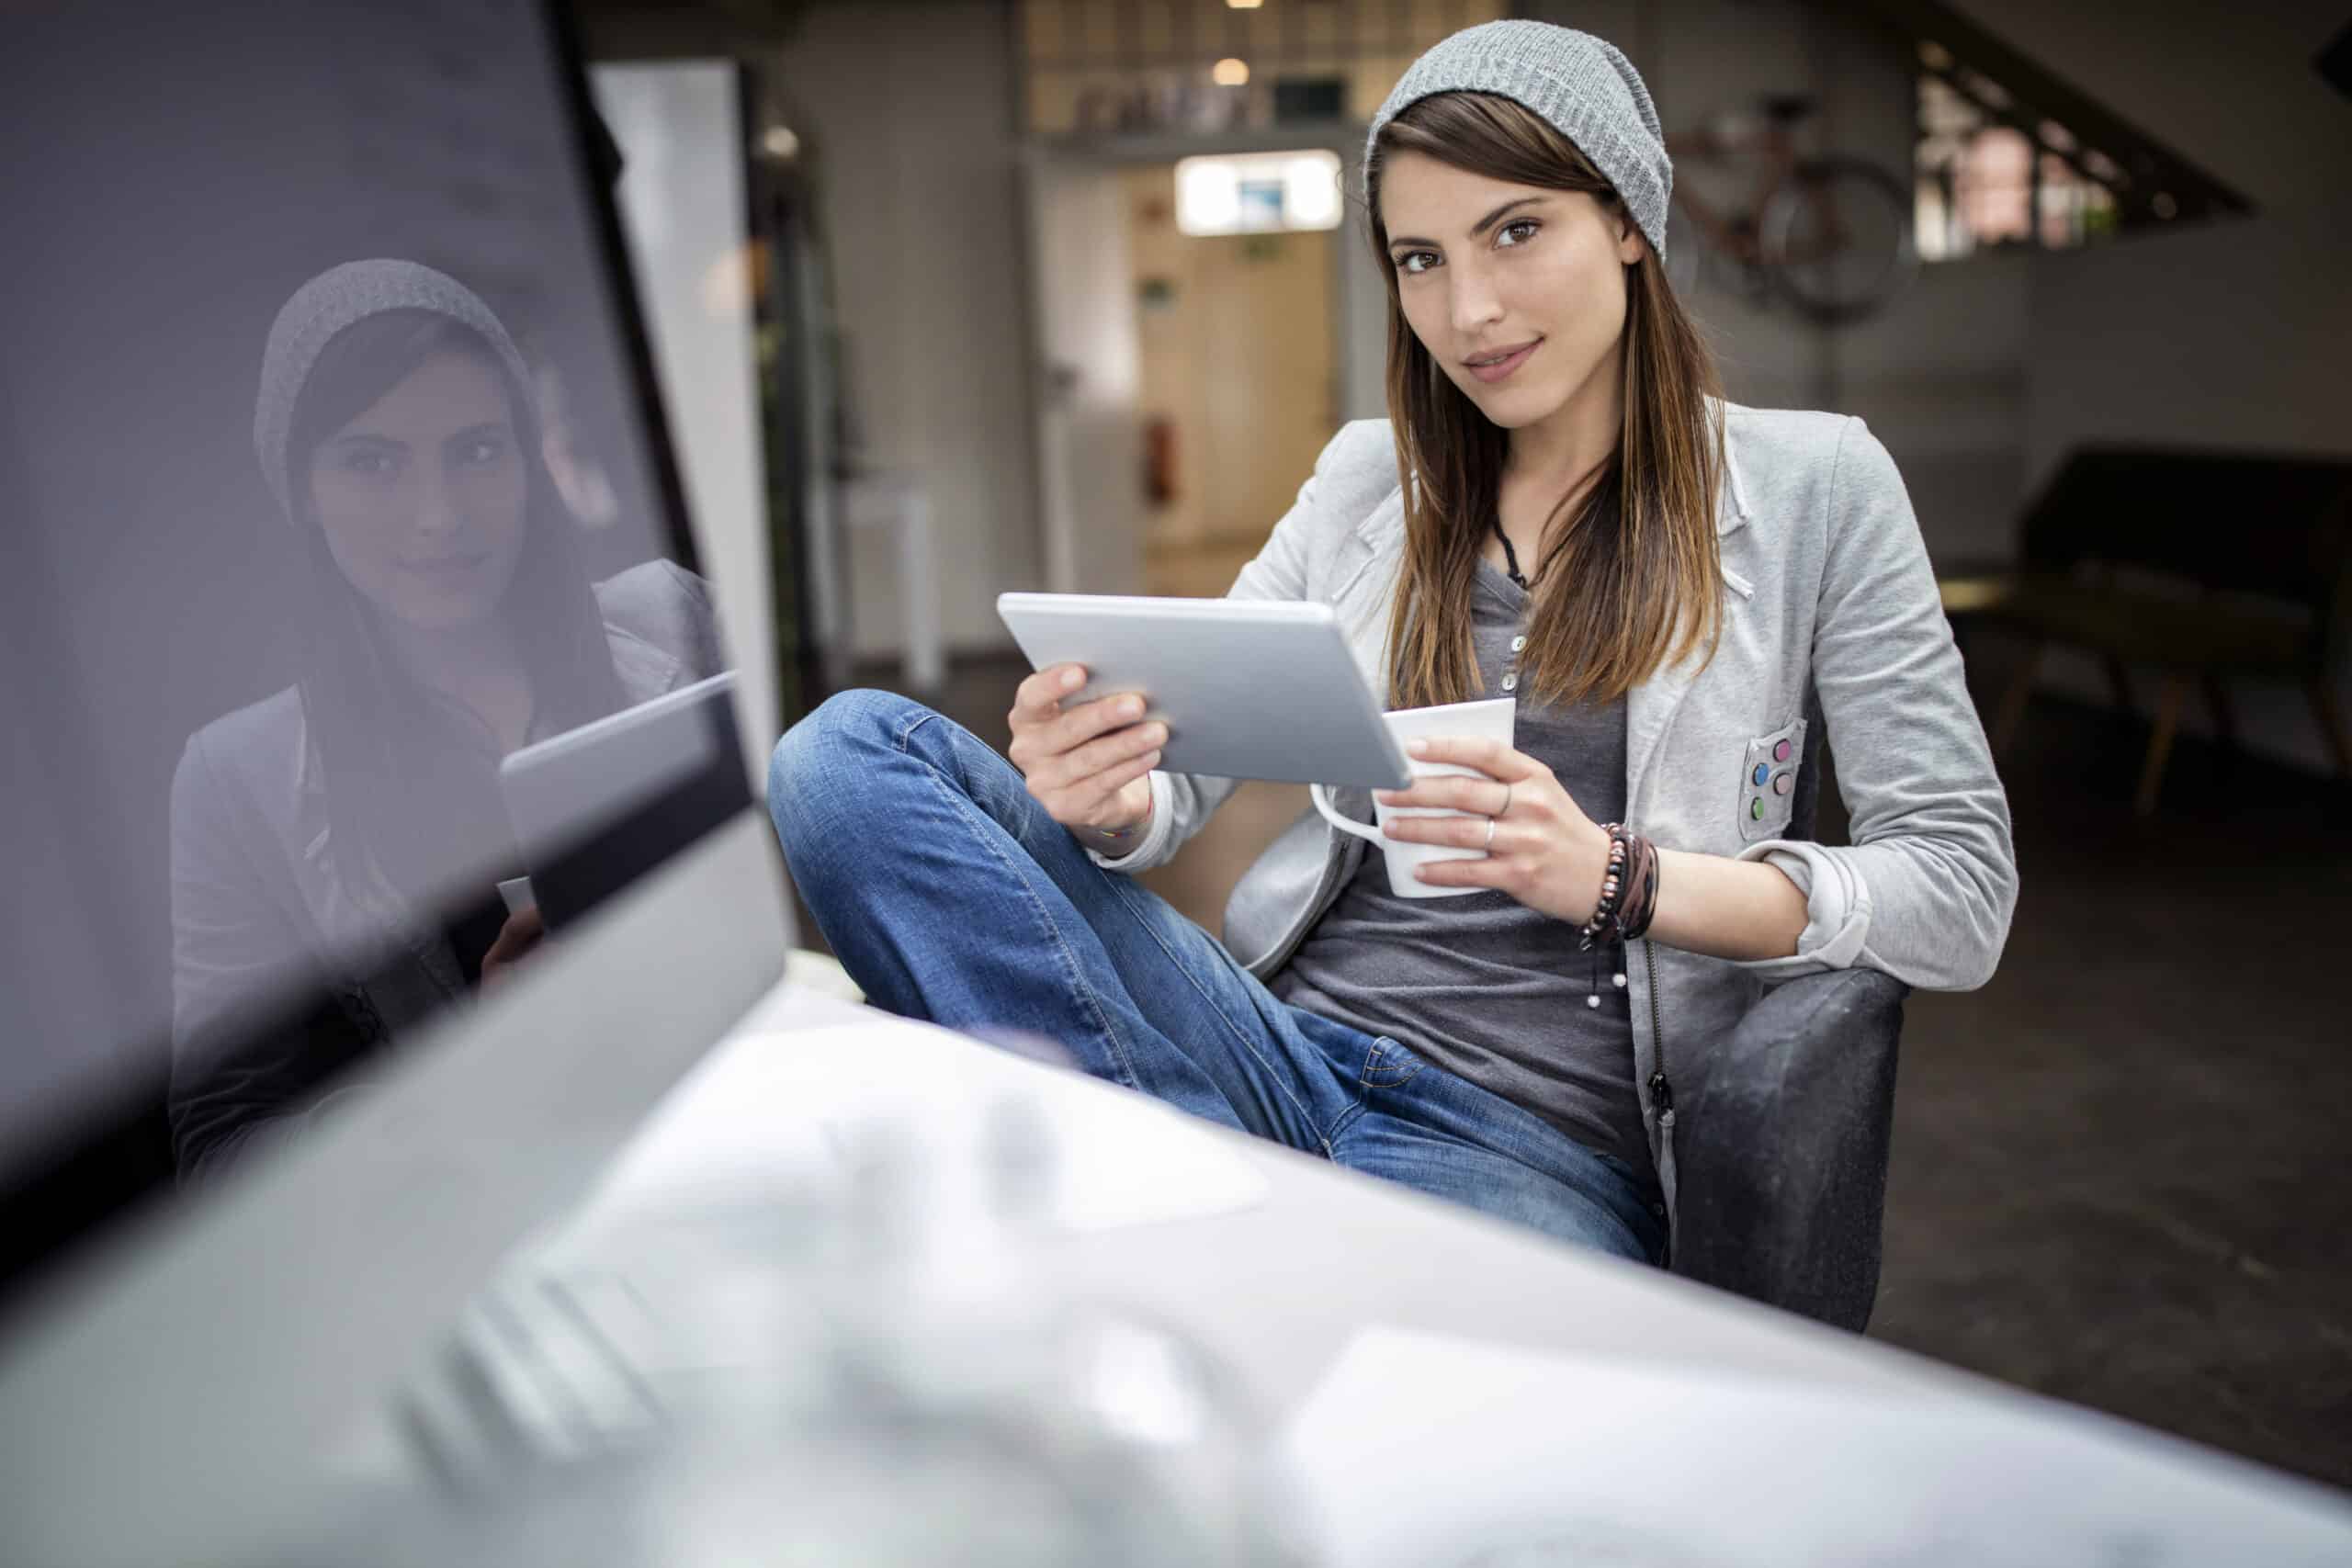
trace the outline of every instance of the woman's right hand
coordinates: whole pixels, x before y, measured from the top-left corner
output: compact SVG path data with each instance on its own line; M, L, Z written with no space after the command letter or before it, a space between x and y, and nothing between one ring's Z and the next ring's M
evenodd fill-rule
M535 905L509 914L480 964L481 982L485 990L507 981L519 961L541 943L544 935L543 916Z
M1159 722L1138 723L1143 712L1142 699L1130 694L1100 698L1065 710L1061 704L1085 682L1085 671L1067 662L1036 672L1020 683L1009 717L1012 738L1007 755L1024 777L1028 791L1057 822L1075 830L1116 834L1139 827L1150 818L1152 797L1148 774L1158 764L1167 728Z

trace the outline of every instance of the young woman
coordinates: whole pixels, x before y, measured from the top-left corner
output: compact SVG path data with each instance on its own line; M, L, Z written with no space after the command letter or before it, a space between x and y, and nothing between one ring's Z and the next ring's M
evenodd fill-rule
M1308 812L1243 879L1221 945L1130 879L1176 852L1233 785L1156 770L1162 733L1124 698L1064 707L1081 672L1049 668L1020 685L1010 761L914 703L867 692L839 695L785 737L771 770L770 805L797 884L844 967L880 1006L958 1027L1016 1027L1064 1041L1086 1069L1216 1120L1602 1250L1658 1261L1672 1224L1673 1072L1713 1047L1772 981L1823 969L1870 964L1919 987L1970 989L1992 974L2017 887L2007 809L1903 487L1886 453L1856 419L1731 407L1660 266L1671 172L1648 93L1622 53L1586 34L1516 20L1457 33L1411 67L1374 121L1365 172L1371 231L1390 286L1389 419L1343 428L1233 594L1332 603L1366 672L1400 709L1509 692L1520 700L1513 746L1436 740L1422 754L1488 775L1425 780L1391 799L1472 814L1392 822L1391 836L1485 849L1486 858L1429 864L1424 879L1481 891L1440 901L1396 897L1381 859ZM1786 838L1815 705L1832 730L1854 843L1834 849Z
M653 561L591 588L544 457L525 365L506 332L480 299L447 276L406 261L379 260L340 265L304 285L279 312L265 356L254 434L264 475L286 514L305 652L299 683L207 725L189 740L173 784L172 832L175 1012L170 1122L184 1175L220 1159L266 1129L293 1127L330 1078L527 949L538 935L534 916L507 917L493 884L520 872L495 777L507 751L713 672L720 661L704 585L671 563Z

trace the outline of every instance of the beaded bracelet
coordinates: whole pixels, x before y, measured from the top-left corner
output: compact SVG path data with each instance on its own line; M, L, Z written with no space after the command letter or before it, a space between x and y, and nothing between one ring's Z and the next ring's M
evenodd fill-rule
M1618 908L1627 883L1633 836L1622 822L1612 822L1604 827L1611 839L1600 896L1591 918L1579 929L1579 951L1589 951L1615 923Z
M1579 951L1588 951L1598 942L1605 940L1621 942L1637 939L1646 931L1656 905L1658 863L1655 845L1620 822L1606 824L1610 845L1600 897L1591 918L1579 930Z

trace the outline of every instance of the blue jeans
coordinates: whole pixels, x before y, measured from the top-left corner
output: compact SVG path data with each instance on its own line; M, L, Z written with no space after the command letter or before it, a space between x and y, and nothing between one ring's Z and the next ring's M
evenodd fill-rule
M958 1030L1031 1032L1062 1043L1082 1069L1208 1119L1600 1251L1655 1263L1664 1255L1665 1225L1623 1163L1578 1144L1529 1111L1424 1061L1405 1046L1283 1003L1204 931L1123 874L1106 872L1028 795L1019 773L978 738L919 704L888 694L855 690L834 696L784 736L771 761L768 804L797 886L837 958L876 1006Z

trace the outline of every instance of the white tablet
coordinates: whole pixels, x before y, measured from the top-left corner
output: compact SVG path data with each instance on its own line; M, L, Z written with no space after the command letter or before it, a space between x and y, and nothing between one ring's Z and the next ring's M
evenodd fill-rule
M1391 788L1403 787L1410 778L1404 753L1382 717L1382 707L1356 664L1330 605L1308 602L1007 593L998 598L999 614L1035 669L1070 661L1087 669L1089 681L1069 704L1116 694L1137 693L1147 700L1147 715L1169 726L1161 769L1226 777Z
M500 764L501 791L527 874L528 889L501 890L513 911L519 895L539 906L551 929L577 917L727 813L741 797L741 764L731 707L733 673L721 672L516 750Z

